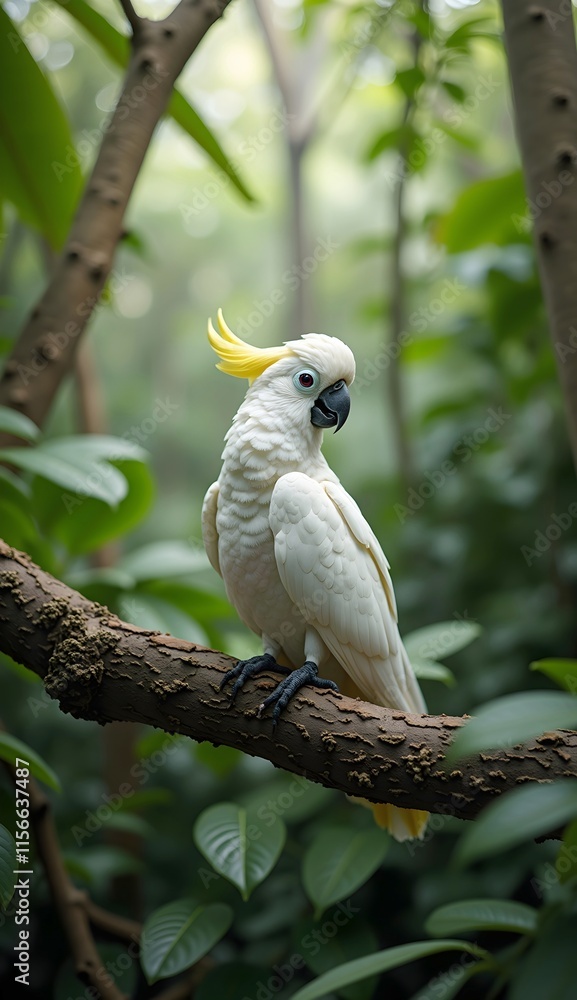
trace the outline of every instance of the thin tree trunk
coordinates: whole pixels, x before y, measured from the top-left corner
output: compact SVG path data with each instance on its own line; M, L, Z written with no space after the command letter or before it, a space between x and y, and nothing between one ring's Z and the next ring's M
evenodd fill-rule
M515 118L527 193L534 207L534 238L553 346L565 402L569 434L575 465L577 470L577 186L575 182L577 165L577 53L571 3L566 0L547 0L543 3L531 4L523 0L502 0L506 45L512 89Z

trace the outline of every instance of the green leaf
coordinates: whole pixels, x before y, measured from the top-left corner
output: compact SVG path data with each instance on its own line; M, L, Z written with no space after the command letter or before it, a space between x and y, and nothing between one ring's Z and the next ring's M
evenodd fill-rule
M420 679L427 679L440 681L448 686L454 686L456 682L455 676L451 670L445 666L433 660L418 657L410 659L415 675Z
M137 590L133 592L123 595L119 607L120 614L122 618L142 628L157 630L163 633L169 634L184 640L206 646L208 642L208 637L200 625L188 614L157 597Z
M196 760L211 771L216 777L221 778L225 777L233 771L241 761L243 756L241 751L225 745L215 746L208 742L204 741L197 745L194 752Z
M124 439L97 435L74 435L43 442L35 448L13 448L0 450L0 458L10 463L44 478L56 484L72 495L70 503L88 496L96 498L115 508L128 493L127 478L111 463L124 459L130 459L142 462L148 457L140 447Z
M239 889L244 900L248 899L251 893L268 875L278 860L286 838L286 832L283 822L275 816L272 821L261 819L256 810L243 808L233 803L220 803L205 810L197 819L193 833L195 844L214 869Z
M487 244L505 245L526 242L528 238L527 233L514 223L516 219L525 217L526 202L521 171L517 170L506 175L474 182L459 194L452 209L439 220L436 232L437 241L445 246L450 253L458 253L471 250Z
M145 922L142 934L140 956L143 969L149 984L178 974L196 963L219 942L232 924L233 912L229 906L219 903L203 906L193 899L183 899L166 905L153 912Z
M241 796L238 801L246 807L254 810L266 822L273 822L273 815L281 815L286 824L300 823L326 809L338 794L335 790L310 781L300 775L279 772L271 781L260 784Z
M467 149L471 151L478 152L480 144L479 139L475 136L463 131L462 127L451 127L444 119L435 118L432 124L436 127L440 128L443 132L455 142Z
M462 866L482 858L500 852L544 834L555 830L577 816L577 778L566 778L548 784L530 783L514 789L488 806L462 836L457 845L456 858Z
M14 891L14 870L16 867L16 846L15 841L10 833L4 826L0 824L0 907L5 908L12 898Z
M452 81L444 79L440 81L443 87L452 99L462 104L466 99L467 95L464 88Z
M499 36L494 32L488 32L483 28L489 23L494 24L494 18L484 16L470 19L462 24L446 37L443 44L445 48L460 48L469 52L469 43L472 39L486 37L484 38L498 39ZM480 24L484 27L480 30L476 30Z
M81 189L82 178L74 151L69 123L49 83L28 50L16 27L0 6L0 90L5 97L0 103L0 194L13 203L23 221L39 230L53 249L59 249L66 238Z
M575 946L577 939L577 919L574 914L560 913L551 918L539 935L532 948L514 968L512 979L507 992L507 1000L574 1000L577 977L577 950Z
M39 521L46 533L63 544L70 554L77 555L97 550L106 543L127 533L136 527L150 510L154 497L154 479L148 466L144 462L122 459L112 464L126 481L127 493L114 508L102 500L68 491L63 492L61 488L45 479L36 478L34 485L34 499ZM131 580L124 585L133 586L135 581ZM120 571L116 572L120 579Z
M383 151L391 149L398 149L403 135L403 127L398 127L393 129L384 131L375 139L371 143L366 151L364 159L369 162L375 160ZM381 242L382 247L382 237Z
M577 724L577 699L566 693L551 691L530 691L501 697L485 704L474 712L474 717L459 730L447 754L447 759L452 760L488 749L511 746L540 735L546 731L567 728L575 728Z
M455 934L465 934L471 931L490 930L509 931L521 934L533 934L537 930L538 912L535 908L515 901L494 899L470 899L438 907L428 918L425 926L428 933L435 938Z
M577 660L571 659L558 658L556 659L546 659L535 661L530 664L530 669L539 671L547 675L560 686L573 693L577 692Z
M463 986L474 976L485 970L490 963L480 960L467 959L467 965L463 964L466 957L464 954L458 964L454 963L449 970L434 977L428 984L412 997L412 1000L440 1000L438 991L442 990L442 1000L451 1000L460 993Z
M23 414L9 407L0 405L0 431L11 434L30 442L36 441L40 433L39 429L33 421Z
M482 632L481 626L474 622L465 620L455 619L454 620L441 622L415 630L404 637L403 641L410 659L421 660L439 660L451 655L465 647L475 640Z
M148 544L126 555L119 563L119 567L129 574L138 582L193 574L208 567L208 560L204 552L178 541L170 542L166 541Z
M451 940L441 941L421 941L386 949L365 957L351 961L326 973L293 994L291 1000L317 1000L369 976L376 975L427 956L446 951L464 951L477 957L488 958L488 953L477 946L464 941Z
M340 913L341 919L338 933L333 937L324 940L321 948L307 952L306 961L310 969L319 976L349 961L364 957L375 952L378 948L378 938L372 926L358 917L349 915L344 907ZM370 1000L374 995L378 977L374 976L339 989L338 994L345 1000ZM315 940L315 931L319 930L318 925L314 920L310 919L299 924L297 938L298 942ZM348 922L342 923L342 916L348 917Z
M306 852L303 863L303 883L308 896L316 907L316 916L320 915L327 907L349 896L365 883L380 866L389 847L389 837L379 828L373 827L357 832L343 828L323 828Z
M31 494L30 487L18 476L8 469L0 466L0 494L5 499L9 499L14 503L27 505Z
M56 791L61 791L61 786L58 777L49 765L29 746L10 734L0 731L0 758L16 767L16 758L28 762L30 773Z
M29 549L31 544L35 541L37 534L37 528L30 514L23 505L22 499L19 505L0 497L0 528L3 540L8 544L20 549Z
M413 99L416 92L426 80L422 71L419 67L415 66L404 70L397 72L394 83L397 84L404 94L409 99Z
M237 189L247 201L252 202L256 200L247 188L233 163L229 160L217 139L179 90L174 89L168 107L168 112L172 117L197 143L206 152L216 165L223 169ZM127 65L130 48L128 38L115 29L106 19L83 0L53 0L76 20L101 46L113 62L123 68Z
M225 173L248 202L255 202L255 197L249 190L240 176L233 162L229 160L216 138L198 114L179 91L175 89L169 102L168 111L176 122L183 128Z
M568 825L563 834L563 843L558 853L555 863L555 869L562 884L568 882L577 875L577 819L576 819Z

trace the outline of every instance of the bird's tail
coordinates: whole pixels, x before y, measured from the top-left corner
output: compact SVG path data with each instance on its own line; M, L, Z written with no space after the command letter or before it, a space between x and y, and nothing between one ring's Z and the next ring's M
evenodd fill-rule
M375 821L381 828L385 829L399 842L414 839L423 840L429 816L427 811L416 810L400 808L391 804L371 802L362 798L354 796L348 796L352 801L371 810Z
M408 809L385 803L374 803L356 796L348 796L351 800L371 810L377 824L388 831L398 842L414 839L423 840L429 816L427 811ZM405 711L417 713L425 713L427 708L417 680L414 674L407 652L401 642L401 653L405 676L405 704L396 706ZM351 697L364 698L363 692L348 678L340 685L343 693Z
M419 810L405 809L389 804L382 803L367 803L371 808L376 823L381 827L387 830L399 842L412 839L423 840L429 816L428 812Z

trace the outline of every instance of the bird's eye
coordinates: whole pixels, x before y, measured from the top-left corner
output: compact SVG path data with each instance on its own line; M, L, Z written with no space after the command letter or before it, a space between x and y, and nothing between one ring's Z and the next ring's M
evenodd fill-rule
M303 370L293 375L293 382L297 388L306 393L310 393L316 390L320 382L320 378L316 372L309 370Z

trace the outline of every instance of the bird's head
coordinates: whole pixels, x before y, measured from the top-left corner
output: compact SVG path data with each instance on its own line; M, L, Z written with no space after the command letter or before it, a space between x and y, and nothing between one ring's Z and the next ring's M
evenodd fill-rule
M210 343L221 360L217 367L228 374L247 379L253 388L251 394L258 393L267 407L274 406L274 412L293 424L313 425L322 429L334 427L337 431L346 422L350 407L349 388L355 377L355 361L351 350L339 339L322 334L309 333L297 340L286 342L282 347L260 349L245 343L228 328L219 309L217 333L209 319L208 334Z

